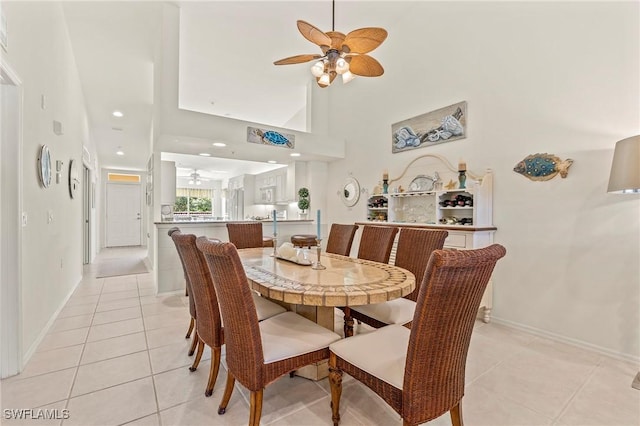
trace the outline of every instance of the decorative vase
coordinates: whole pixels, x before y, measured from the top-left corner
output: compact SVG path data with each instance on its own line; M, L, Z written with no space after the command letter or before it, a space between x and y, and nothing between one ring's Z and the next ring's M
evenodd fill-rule
M459 189L465 189L466 187L466 171L464 170L460 170L458 180L459 178Z

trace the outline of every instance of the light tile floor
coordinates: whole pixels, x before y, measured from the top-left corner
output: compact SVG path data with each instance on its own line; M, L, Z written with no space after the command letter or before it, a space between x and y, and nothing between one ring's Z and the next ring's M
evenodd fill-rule
M219 417L217 410L226 378L224 359L212 398L204 396L210 360L208 348L198 370L192 373L187 368L193 360L186 354L191 341L184 338L189 321L187 298L181 295L153 296L152 274L144 274L96 279L94 263L85 269L85 277L55 322L22 374L2 381L2 424L71 425L242 425L248 422L248 393L241 386L235 390L226 414ZM596 353L548 340L498 325L478 322L473 333L468 359L463 414L466 425L579 425L636 426L640 424L640 392L629 386L639 366L609 358ZM318 382L286 376L266 388L261 424L270 425L331 425L329 386L326 379ZM358 382L345 375L340 425L402 425L400 417L372 392ZM65 420L7 420L4 409L21 409L68 409L69 418ZM109 249L100 254L98 261L119 256L128 251ZM435 425L450 425L448 414L429 423ZM369 331L362 325L358 332ZM337 313L336 324L342 320Z

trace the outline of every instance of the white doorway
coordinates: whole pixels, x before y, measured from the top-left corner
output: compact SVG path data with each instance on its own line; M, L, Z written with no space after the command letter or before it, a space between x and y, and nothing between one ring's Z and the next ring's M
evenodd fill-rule
M141 213L142 209L141 184L137 183L107 183L106 210L106 247L137 246L141 245L142 219Z
M22 369L21 275L22 225L26 226L26 214L22 223L22 90L21 81L6 63L0 59L0 236L0 283L0 350L0 377L4 378L19 373Z

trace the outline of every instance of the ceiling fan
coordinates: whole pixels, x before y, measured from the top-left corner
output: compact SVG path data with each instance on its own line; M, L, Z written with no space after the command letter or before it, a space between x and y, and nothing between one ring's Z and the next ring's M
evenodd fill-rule
M310 69L316 80L318 85L323 88L328 87L334 80L338 74L342 75L343 83L347 83L357 76L372 77L382 76L384 69L378 61L367 54L377 48L386 38L388 33L385 29L376 27L369 27L357 29L346 34L335 31L335 0L332 0L332 31L326 33L306 22L301 20L297 20L297 26L301 34L307 39L321 48L322 54L307 54L297 55L275 61L273 65L283 65L303 63L316 60Z
M209 181L209 179L201 177L201 175L194 169L195 170L191 173L187 175L178 175L178 177L187 178L189 179L188 184L193 185L201 185L203 181Z

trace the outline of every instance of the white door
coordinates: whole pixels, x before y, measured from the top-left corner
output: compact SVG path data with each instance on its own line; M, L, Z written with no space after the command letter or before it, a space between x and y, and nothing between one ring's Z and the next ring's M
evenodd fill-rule
M106 200L107 216L106 221L107 230L106 247L127 246L137 246L141 245L141 184L108 183Z

